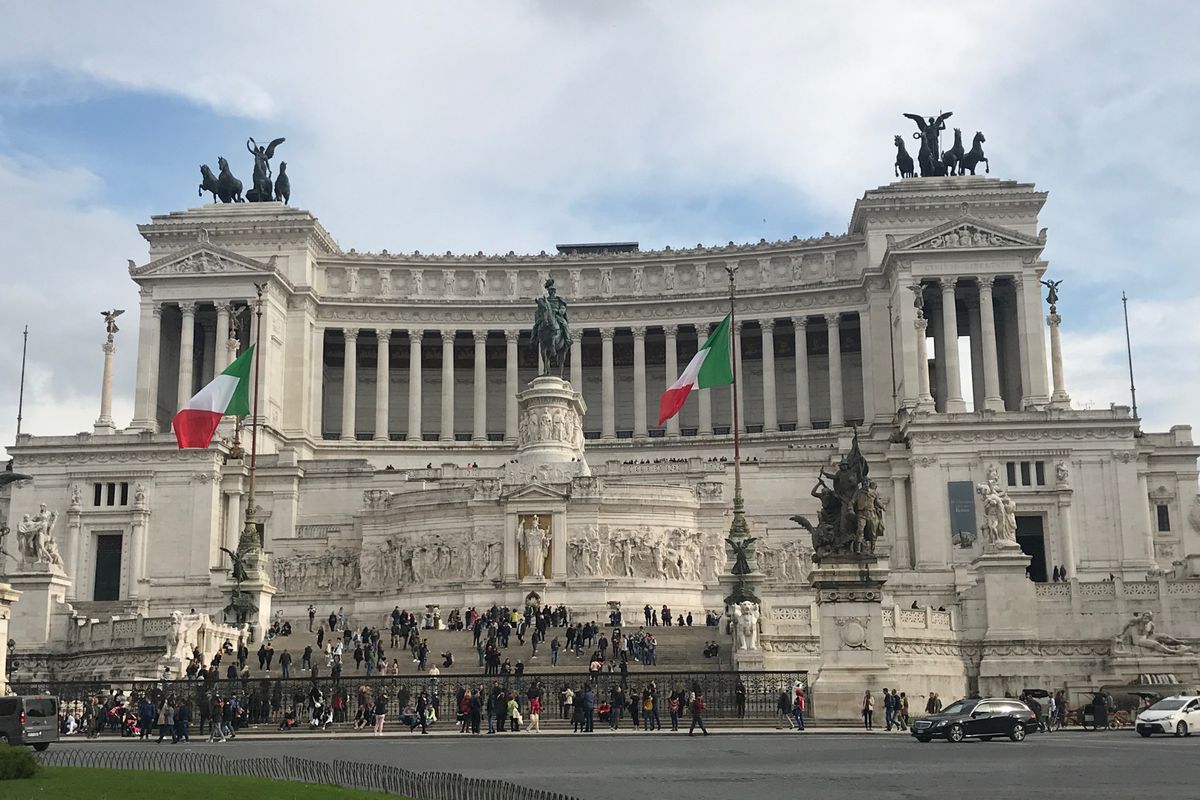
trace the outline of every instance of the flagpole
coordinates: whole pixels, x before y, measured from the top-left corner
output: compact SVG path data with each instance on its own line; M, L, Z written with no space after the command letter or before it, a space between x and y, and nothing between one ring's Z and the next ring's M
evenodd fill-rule
M19 389L19 395L16 434L19 437L21 433L22 420L23 416L23 395L26 366L26 359L28 336L28 325L24 325L21 367Z
M740 430L737 375L737 329L735 315L735 276L739 265L735 263L725 267L729 277L730 319L730 339L732 380L732 414L734 450L735 480L733 506L733 515L728 538L734 541L743 541L749 537L749 529L745 519L740 466ZM745 575L738 575L738 582L730 598L735 602L750 599L756 599L745 584Z
M254 552L261 550L262 543L259 539L257 527L254 520L257 442L257 432L259 413L259 400L262 317L262 306L266 283L254 285L256 289L255 312L256 322L255 329L254 376L251 430L251 446L248 495L245 517L245 522L238 548L239 553Z

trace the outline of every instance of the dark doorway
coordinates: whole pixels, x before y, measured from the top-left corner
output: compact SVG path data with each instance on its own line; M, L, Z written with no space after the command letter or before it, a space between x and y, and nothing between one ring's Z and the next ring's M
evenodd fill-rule
M94 588L94 601L115 601L120 599L121 570L123 538L122 534L108 534L96 536L96 552Z
M1029 573L1032 580L1036 582L1047 582L1047 569L1043 517L1039 515L1017 515L1016 519L1017 535L1017 541L1022 551L1031 558Z

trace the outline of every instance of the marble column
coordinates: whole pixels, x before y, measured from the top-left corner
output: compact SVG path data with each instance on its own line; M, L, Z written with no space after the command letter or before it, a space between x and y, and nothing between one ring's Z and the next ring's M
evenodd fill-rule
M572 330L571 339L570 362L570 381L574 391L583 393L583 385L582 330Z
M1046 358L1044 336L1040 323L1041 318L1041 297L1036 275L1020 275L1017 282L1018 321L1021 343L1022 373L1026 380L1022 407L1040 408L1049 402L1046 371Z
M600 330L602 345L602 438L606 440L615 439L615 391L613 345L614 329L609 328Z
M1058 494L1059 518L1062 540L1062 565L1066 571L1065 579L1069 580L1074 578L1076 573L1075 548L1072 508L1072 500L1073 490L1068 487L1059 489Z
M340 437L342 441L356 441L357 368L357 341L359 333L358 329L343 329L344 349L342 392L342 416Z
M390 440L389 420L390 412L390 349L391 329L376 329L377 345L376 378L375 413L374 440L382 443Z
M840 315L836 313L826 314L828 337L830 412L830 428L841 427L845 425L840 338Z
M638 439L645 439L648 435L646 408L646 379L645 338L646 328L642 326L634 326L632 330L634 347L633 352L634 369L633 374L634 437Z
M1049 407L1057 409L1070 409L1070 398L1065 388L1065 383L1062 359L1060 332L1061 316L1053 312L1048 315L1046 319L1050 329L1051 365L1053 387Z
M792 320L794 332L796 401L797 417L796 430L808 429L812 428L809 388L809 376L807 335L808 317L794 317Z
M735 362L737 425L739 433L744 433L746 429L746 420L747 410L744 399L742 336L743 323L738 321L733 332L733 350L735 358ZM733 400L731 396L731 424L735 417L732 412Z
M179 363L176 405L181 408L193 395L194 337L196 303L189 301L179 303L181 314L181 330L179 350Z
M713 436L712 412L712 389L698 389L698 436ZM703 344L706 337L711 333L710 326L696 325L697 349Z
M228 359L228 348L227 344L230 337L230 319L232 304L228 302L220 302L216 304L217 320L215 334L216 360L214 370L218 375L231 363Z
M439 442L455 442L454 397L455 384L454 365L454 343L456 331L444 329L441 333L442 349L441 391L441 421Z
M985 408L984 397L984 385L982 363L982 328L979 305L976 297L966 299L968 327L968 337L969 341L972 401L971 407L976 412Z
M504 333L506 341L506 387L505 410L505 440L511 443L516 442L518 437L518 406L516 396L518 392L518 360L517 345L520 331L507 329Z
M941 280L942 334L938 355L946 375L947 394L944 405L945 413L962 413L967 409L963 400L958 347L958 329L955 296L957 278L946 278Z
M876 412L874 384L873 355L871 346L870 307L858 311L860 337L860 367L863 396L863 422L868 425L874 420Z
M135 510L132 516L131 531L130 564L128 581L129 587L129 598L133 600L143 599L146 592L142 585L147 579L145 568L148 514L144 508L139 510Z
M216 374L215 369L219 342L215 324L206 320L200 320L201 336L201 360L200 385L206 385L214 379Z
M918 394L916 411L930 413L934 411L934 400L930 391L930 382L928 358L928 347L926 333L928 321L922 317L918 317L913 324L916 332L917 368L917 376Z
M486 389L486 347L488 331L484 330L477 330L473 332L474 346L473 403L473 423L472 440L476 442L483 442L487 440Z
M80 504L73 502L68 508L67 517L65 551L64 555L66 560L65 569L67 575L71 577L71 585L67 591L67 600L78 599L79 579L81 572L79 565L82 535L81 516L82 509ZM0 563L5 557L0 554Z
M894 543L892 552L891 565L893 569L909 569L912 565L911 540L909 521L907 482L907 477L902 475L892 475L893 493L891 505L893 511Z
M663 326L665 343L665 380L664 391L679 377L677 349L677 339L678 325L671 324ZM667 436L680 436L680 430L679 419L678 414L665 422L665 432Z
M778 431L776 388L775 377L774 332L775 323L774 319L760 321L761 333L764 419L763 431L767 433Z
M422 348L423 330L408 330L410 345L407 430L406 440L419 442L423 440L422 401Z
M984 409L992 411L1004 411L1004 402L1000 394L997 341L993 297L994 277L980 277L979 282L979 297L982 344L982 356L984 387Z
M143 301L140 308L139 333L134 419L130 423L130 428L158 432L157 409L159 378L159 359L161 316L162 306L157 302Z
M242 526L241 503L242 495L240 491L231 491L226 494L225 522L221 546L231 550L236 550ZM215 565L219 570L222 566L223 556L218 548L215 557Z
M103 361L101 399L99 416L94 425L94 434L114 433L114 422L112 416L112 402L113 362L116 349L112 334L108 334L106 341L102 344Z

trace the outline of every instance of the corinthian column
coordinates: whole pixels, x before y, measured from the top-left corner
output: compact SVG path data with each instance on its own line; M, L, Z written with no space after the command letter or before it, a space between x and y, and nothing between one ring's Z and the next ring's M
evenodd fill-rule
M193 391L194 336L196 302L180 302L181 318L181 331L179 351L179 364L176 405L181 408L185 402L191 398Z
M389 425L390 399L390 347L391 329L380 329L376 331L377 341L377 355L374 440L379 441L390 441Z
M840 427L845 425L840 338L840 315L836 313L826 314L828 335L829 379L830 403L830 427Z
M474 347L473 406L473 427L472 440L476 442L487 441L486 401L486 346L488 331L473 330Z
M678 378L677 347L677 325L664 325L665 347L665 383L664 390L668 387ZM666 422L666 436L679 436L680 430L678 414Z
M797 414L796 430L808 429L812 427L809 388L809 374L807 346L807 331L808 321L807 317L795 317L792 319L794 332L796 400Z
M345 329L343 333L344 339L344 355L341 441L356 441L357 369L357 339L360 332L356 329Z
M645 439L648 435L648 430L646 414L646 395L645 326L632 327L634 346L634 378L633 382L634 408L634 438Z
M442 344L441 399L441 423L440 442L455 442L454 409L454 342L456 331L452 330L442 330L441 335Z
M94 425L94 433L112 433L114 429L114 423L112 417L112 399L113 365L115 350L115 344L111 332L102 346L104 355L102 377L102 385L100 414Z
M920 317L915 320L914 325L916 333L917 369L918 397L916 410L922 412L934 412L934 401L930 391L930 385L928 355L928 347L926 334L928 322L925 318Z
M776 398L775 373L775 363L773 333L775 320L761 320L763 387L764 417L764 432L770 433L778 430Z
M608 440L615 439L615 383L614 378L613 339L615 331L610 328L600 330L602 342L602 438Z
M518 390L518 362L517 345L520 331L507 329L504 333L506 341L506 388L505 411L505 440L511 443L517 442L518 432L518 406L516 397Z
M1065 388L1065 383L1062 359L1060 333L1061 316L1053 310L1047 317L1047 322L1050 328L1051 364L1053 387L1049 407L1059 409L1070 409L1070 398Z
M138 353L135 400L135 416L129 427L158 432L157 410L159 375L159 358L161 315L162 306L156 302L143 301L140 310Z
M215 357L214 374L220 374L231 362L227 360L228 350L227 344L229 337L229 328L231 308L231 302L218 302L216 306L217 320L215 332Z
M578 329L571 332L570 369L570 381L574 391L583 393L583 376L582 347L581 342L583 331Z
M966 408L962 393L958 347L958 330L955 294L957 278L949 278L941 280L942 310L942 334L938 356L945 369L947 391L944 406L945 413L958 413L965 412Z
M422 441L423 436L422 425L422 355L421 351L423 334L423 330L408 330L410 345L408 414L406 440L411 441Z
M984 409L994 411L1004 411L1004 405L999 386L997 342L993 298L994 279L990 277L981 277L978 283L982 341L981 346L984 383Z
M745 432L747 409L744 401L743 354L741 343L743 322L738 321L733 332L733 351L735 355L735 361L736 405L738 410L737 419L737 426L739 433ZM734 418L731 408L731 424ZM731 407L734 401L731 396Z

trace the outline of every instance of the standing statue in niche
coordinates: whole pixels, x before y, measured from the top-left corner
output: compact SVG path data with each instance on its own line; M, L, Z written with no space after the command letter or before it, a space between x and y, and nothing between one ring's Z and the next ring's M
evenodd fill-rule
M758 634L758 625L760 613L758 604L747 600L734 605L732 611L737 651L751 651L759 649Z
M538 515L534 515L531 520L522 527L520 534L521 546L526 558L526 576L531 577L544 577L546 557L551 543L551 531L541 528Z
M538 347L541 358L542 368L538 375L550 375L553 368L557 370L558 375L561 379L570 348L571 336L566 302L557 295L554 279L550 277L543 283L548 295L537 298L535 314L531 337Z

